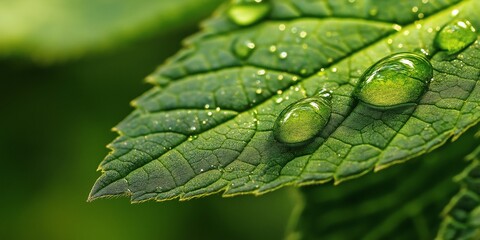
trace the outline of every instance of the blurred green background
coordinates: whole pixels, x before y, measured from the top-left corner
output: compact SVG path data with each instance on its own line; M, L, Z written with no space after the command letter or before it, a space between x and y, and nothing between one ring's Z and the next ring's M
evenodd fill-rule
M172 201L157 203L130 204L127 198L104 199L89 203L85 202L91 187L100 173L95 170L108 151L104 146L117 136L109 130L132 111L129 102L151 87L141 80L181 48L181 40L198 31L199 22L210 15L222 1L170 0L113 1L109 0L0 0L0 77L1 81L0 156L2 163L2 183L0 239L234 239L279 239L283 236L294 201L290 189L283 189L260 197L246 196L223 199L217 195L185 202Z

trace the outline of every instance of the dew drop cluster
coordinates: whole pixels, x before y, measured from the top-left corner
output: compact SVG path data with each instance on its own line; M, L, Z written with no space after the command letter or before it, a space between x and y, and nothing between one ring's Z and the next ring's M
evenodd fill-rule
M417 53L404 52L390 55L380 60L367 69L362 75L354 92L354 96L361 102L370 107L385 110L416 104L427 88L433 76L433 68L429 60L422 55ZM296 146L303 145L310 142L321 133L328 123L332 112L331 93L326 91L322 91L314 96L302 99L287 106L279 115L274 123L273 134L276 141L292 146Z
M407 106L415 105L426 91L430 82L433 78L433 68L430 62L426 57L430 55L430 50L424 48L413 50L417 52L405 52L392 54L380 60L365 70L359 79L352 95L361 103L372 108L386 110ZM289 105L278 115L273 127L273 135L276 141L291 146L299 146L310 142L319 135L329 122L332 111L332 95L328 90L323 90L315 95L297 101ZM450 54L459 52L467 47L477 40L477 34L475 29L469 21L464 19L456 19L442 27L438 26L435 30L437 34L434 39L434 47L441 51L445 51ZM227 11L228 16L232 22L240 26L248 26L256 23L268 16L272 7L270 2L266 0L233 0ZM233 45L233 52L242 59L247 59L256 48L256 43L249 39L237 39ZM288 57L288 52L278 50L276 45L271 45L268 50L282 60ZM421 20L424 16L419 6L414 6L411 10ZM301 39L306 38L308 34L305 30L298 33ZM285 24L279 24L278 31L285 31ZM402 26L396 24L392 27L397 31L402 30ZM378 9L370 9L370 15L377 15ZM456 17L459 10L454 10L451 17ZM406 30L402 33L406 36L410 35L410 30ZM256 89L256 94L262 94L262 89ZM387 44L393 44L393 39L388 39ZM421 30L422 24L418 23L416 28ZM427 32L432 33L434 28L428 28ZM398 48L403 48L405 44L399 43ZM283 99L279 98L276 102L280 104ZM423 5L430 0L422 0ZM337 72L337 68L332 68L332 72ZM297 29L292 29L292 33L296 33ZM349 0L350 3L355 3L355 0Z

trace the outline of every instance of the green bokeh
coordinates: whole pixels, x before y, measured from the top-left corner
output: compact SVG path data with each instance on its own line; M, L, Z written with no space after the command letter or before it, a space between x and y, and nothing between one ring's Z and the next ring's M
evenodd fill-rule
M289 188L259 197L246 196L224 199L217 195L185 202L172 201L159 203L130 204L127 198L97 200L91 203L85 202L91 187L100 174L94 170L108 151L104 146L117 136L108 130L125 117L132 109L127 103L151 87L141 80L180 48L181 40L197 31L197 22L171 31L145 35L111 50L89 55L77 60L46 67L37 66L25 59L5 59L0 62L0 80L2 84L0 96L1 106L0 157L2 165L2 196L0 202L2 217L0 221L0 239L278 239L283 236L293 204Z

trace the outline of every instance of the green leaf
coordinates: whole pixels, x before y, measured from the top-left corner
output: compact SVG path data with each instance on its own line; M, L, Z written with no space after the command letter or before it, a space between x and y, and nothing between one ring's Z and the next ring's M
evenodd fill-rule
M480 238L480 155L480 146L467 158L472 161L469 166L460 174L454 179L461 185L461 189L452 199L443 212L444 219L442 223L436 239L476 239Z
M51 0L23 0L15 1L7 0L0 2L0 57L17 56L25 56L41 62L52 62L80 56L85 52L105 48L153 32L167 32L190 23L197 21L222 1L220 0L209 0L205 1L187 0L169 1L139 0L71 0L67 1Z
M240 27L230 22L223 7L213 19L205 23L204 31L187 41L188 46L146 79L156 86L132 103L137 109L114 129L121 135L109 147L112 151L99 166L102 175L95 184L90 194L89 200L112 195L129 195L134 203L152 199L160 201L175 198L188 199L222 191L224 196L243 194L260 194L288 185L302 185L328 182L333 180L337 183L362 175L372 170L379 170L426 153L459 136L470 127L478 123L480 115L480 60L480 45L477 41L459 54L450 56L435 50L433 42L437 30L457 16L468 19L476 27L480 26L480 18L474 10L480 7L479 1L379 1L295 1L279 0L271 1L272 11L264 20L248 27ZM352 93L362 72L378 60L392 53L419 50L429 53L434 70L434 79L418 105L385 111L368 107L352 98ZM273 123L280 112L291 103L311 95L323 88L333 91L331 118L324 131L311 144L292 148L276 142L272 135ZM252 42L255 46L250 52L237 46Z
M399 166L387 169L376 174L368 174L359 181L349 181L338 186L329 185L320 187L309 187L301 188L303 207L294 222L287 239L367 239L372 240L379 239L434 239L439 226L440 212L457 189L456 184L451 180L461 169L467 166L467 162L462 162L460 156L465 156L478 146L479 141L473 137L475 131L468 131L464 136L454 143L445 145L429 154L419 157Z

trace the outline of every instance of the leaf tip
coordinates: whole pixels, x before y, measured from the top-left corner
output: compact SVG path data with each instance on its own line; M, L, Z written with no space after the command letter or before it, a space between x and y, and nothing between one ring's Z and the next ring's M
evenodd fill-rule
M126 179L122 178L117 180L115 180L113 175L108 172L104 172L100 177L95 183L91 190L87 199L87 202L91 202L97 199L102 198L116 196L127 196L132 195L128 187L128 183Z

